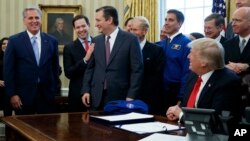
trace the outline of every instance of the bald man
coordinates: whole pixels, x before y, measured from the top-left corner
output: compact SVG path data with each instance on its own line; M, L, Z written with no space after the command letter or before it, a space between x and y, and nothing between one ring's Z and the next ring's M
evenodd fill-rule
M224 46L225 50L225 62L227 65L227 67L242 77L246 75L246 74L250 74L249 66L250 64L250 45L249 41L250 35L250 7L241 7L236 10L233 15L232 22L233 32L237 34L237 36L225 42L223 46Z
M235 32L234 34L232 27L232 22L230 22L227 27L225 33L225 37L228 39L230 39L234 37L235 36ZM235 0L236 9L237 9L241 7L250 7L250 0Z

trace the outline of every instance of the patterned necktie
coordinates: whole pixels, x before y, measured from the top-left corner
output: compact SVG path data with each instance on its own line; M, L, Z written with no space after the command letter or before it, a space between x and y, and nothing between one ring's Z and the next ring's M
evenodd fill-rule
M36 60L38 66L39 64L39 51L38 47L37 38L38 37L34 36L32 38L32 45L34 53Z
M109 43L110 36L108 36L105 42L105 46L106 58L106 63L107 65L109 60L110 54L110 41Z
M89 48L89 45L88 40L84 40L84 45L86 53L87 52Z
M192 91L188 101L187 106L188 107L194 108L195 107L195 103L198 92L202 81L201 77L199 76Z
M246 41L244 38L243 38L241 42L239 48L240 46L240 52L242 53L244 49Z

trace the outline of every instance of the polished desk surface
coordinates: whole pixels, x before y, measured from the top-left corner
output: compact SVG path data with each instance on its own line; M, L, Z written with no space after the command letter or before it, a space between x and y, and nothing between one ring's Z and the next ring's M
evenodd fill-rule
M61 113L53 114L35 115L19 116L15 116L5 117L1 119L7 126L9 130L15 132L15 134L19 134L19 136L9 134L5 135L8 140L23 140L46 141L135 141L146 137L146 135L141 135L134 133L126 131L109 126L107 126L93 122L89 120L89 113L85 112L86 113ZM163 117L155 116L155 120L163 122L168 122L167 118ZM183 134L179 132L174 132L171 134ZM20 135L23 139L19 138Z

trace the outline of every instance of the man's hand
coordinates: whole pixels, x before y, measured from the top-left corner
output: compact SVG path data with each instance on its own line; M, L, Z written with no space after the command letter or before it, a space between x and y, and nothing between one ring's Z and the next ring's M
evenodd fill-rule
M229 62L229 64L225 66L228 68L238 74L247 70L249 66L248 64L244 63L239 63Z
M82 100L83 104L87 107L90 107L90 94L88 93L84 93L83 97L82 95Z
M88 62L94 50L94 48L95 44L93 43L92 43L89 48L84 58L85 61Z
M167 118L172 121L174 121L180 118L179 117L179 116L181 112L181 108L177 105L175 106L173 106L169 107L169 108L166 113Z
M11 97L10 101L13 108L17 109L21 109L22 107L21 108L22 104L20 97L17 95L15 95Z
M126 96L126 101L133 101L134 99L127 97Z
M5 87L4 81L2 80L0 80L0 87Z

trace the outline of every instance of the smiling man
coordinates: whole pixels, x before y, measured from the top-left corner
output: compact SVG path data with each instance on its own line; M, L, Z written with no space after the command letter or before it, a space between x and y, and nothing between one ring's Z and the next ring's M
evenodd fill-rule
M93 43L95 44L95 49L92 55L85 73L83 84L82 95L82 101L85 105L93 110L102 110L105 103L115 100L132 100L138 97L143 75L143 64L141 51L139 43L138 38L130 33L121 30L118 26L119 23L118 18L118 12L114 7L110 6L104 6L96 10L95 21L96 21L95 25L101 34L93 39Z
M82 104L81 99L81 91L84 75L85 69L86 71L87 64L94 49L94 47L89 45L92 41L92 39L89 34L90 25L89 20L86 16L82 15L78 15L73 18L72 23L74 30L77 35L77 39L71 42L67 45L64 48L63 54L64 70L66 77L70 80L69 87L68 100L69 112L79 112L86 111L86 107Z
M23 12L23 22L26 27L26 31L17 34L10 37L8 45L5 53L4 60L4 76L6 88L6 93L11 99L11 103L17 115L22 114L49 113L53 112L54 99L57 92L58 74L59 70L58 51L58 44L57 40L53 37L45 33L40 32L41 22L41 11L36 8L26 8Z

